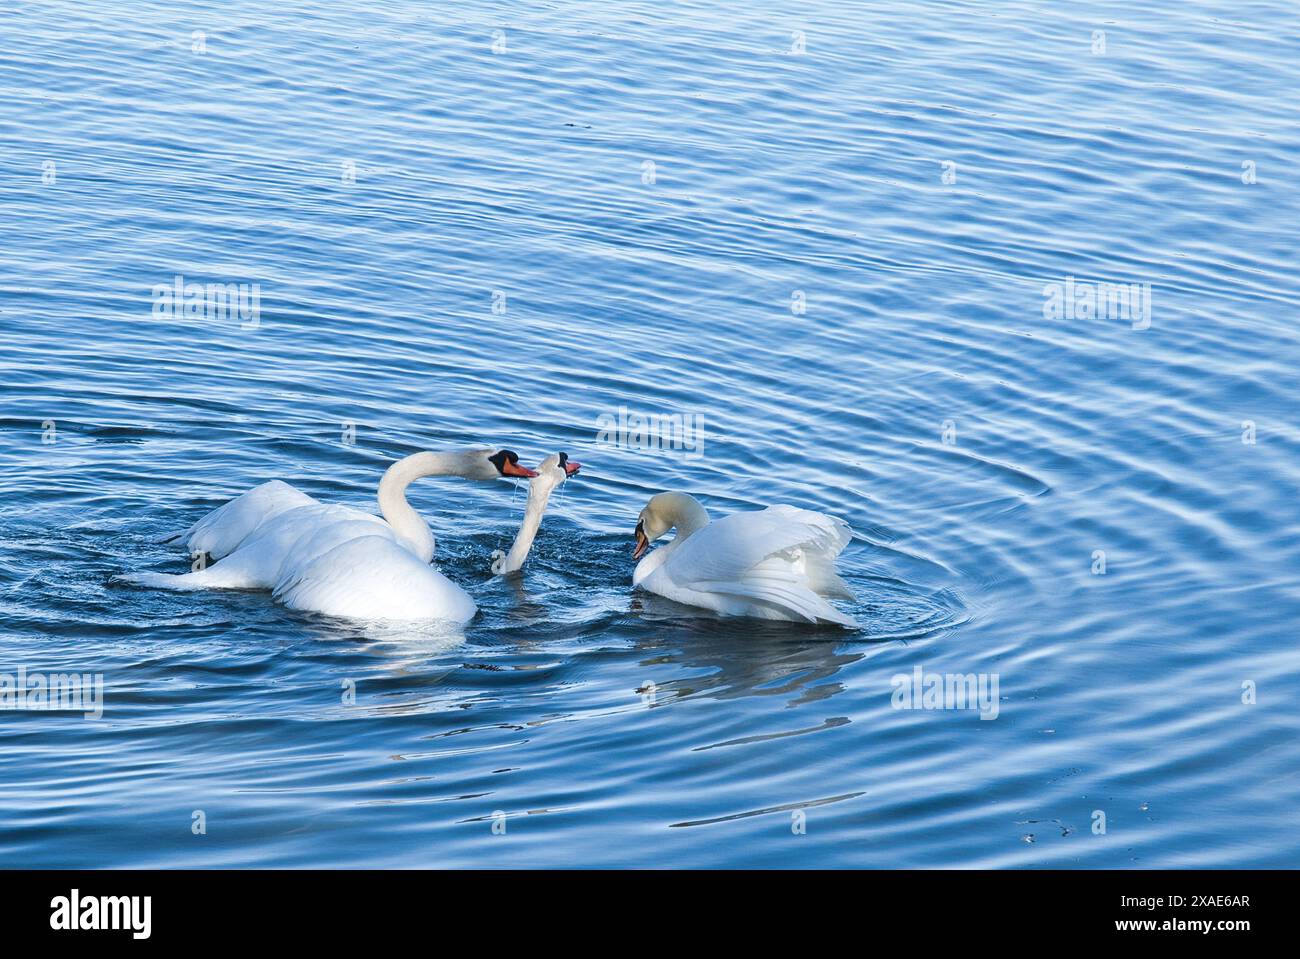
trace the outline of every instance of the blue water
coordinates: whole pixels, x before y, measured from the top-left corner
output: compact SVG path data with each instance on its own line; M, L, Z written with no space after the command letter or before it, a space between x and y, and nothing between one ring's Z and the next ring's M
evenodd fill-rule
M103 673L104 714L0 711L0 853L6 866L566 866L1175 867L1300 865L1300 586L1297 280L1300 18L1287 3L626 3L6 3L0 30L0 670ZM108 583L115 572L187 569L187 556L156 541L251 485L278 477L327 500L371 508L378 476L397 455L477 444L509 446L531 463L561 448L586 466L557 496L522 580L492 580L487 555L510 540L524 501L513 485L428 479L411 492L439 538L439 564L482 608L464 632L370 628L286 610L261 593L174 594ZM645 499L663 488L691 491L717 515L785 501L845 517L858 534L842 556L858 633L697 619L630 591L632 528ZM892 677L914 671L997 676L999 712L894 709ZM259 284L257 320L156 315L153 287L188 281ZM1118 315L1049 315L1045 290L1067 280L1150 284L1149 327ZM648 450L602 441L597 423L623 408L704 423L701 448Z

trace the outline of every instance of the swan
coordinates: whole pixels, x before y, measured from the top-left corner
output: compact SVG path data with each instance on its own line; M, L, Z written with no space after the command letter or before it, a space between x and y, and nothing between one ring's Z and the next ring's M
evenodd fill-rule
M375 534L362 522L347 520L325 529L321 543L313 543L282 569L273 587L273 597L291 608L357 619L442 619L464 624L474 617L478 608L470 595L397 540ZM553 455L542 463L542 472L531 471L529 500L522 525L509 554L520 568L530 549L552 488L558 481L576 473L581 466L562 453ZM539 493L533 494L532 483L539 483Z
M632 577L634 586L684 604L725 615L856 628L856 621L827 602L827 597L855 599L835 569L835 560L853 535L844 520L783 504L757 511L736 513L712 521L704 507L691 495L667 491L653 496L639 515L633 559L640 559ZM678 534L666 545L641 558L651 543L675 528Z
M538 466L535 477L530 480L528 497L523 520L515 539L508 553L497 549L491 555L491 570L494 575L506 575L520 570L530 550L552 491L560 482L577 473L582 464L569 460L566 453L561 452L550 456Z
M278 480L262 484L209 513L174 539L184 539L192 554L208 554L218 561L212 566L186 574L136 573L117 578L133 584L179 590L235 588L272 590L273 597L292 608L357 619L444 619L464 624L478 610L471 596L429 565L436 545L427 523L408 503L405 490L414 479L431 476L457 476L478 480L536 476L535 471L520 466L514 451L486 449L414 453L391 465L379 483L378 500L382 518L355 508L324 504Z

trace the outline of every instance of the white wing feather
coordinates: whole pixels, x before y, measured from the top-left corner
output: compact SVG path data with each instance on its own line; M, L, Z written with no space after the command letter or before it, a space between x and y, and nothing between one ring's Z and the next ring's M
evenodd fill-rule
M235 551L247 537L273 518L291 509L309 505L320 505L312 497L279 480L273 480L253 488L207 514L181 535L191 552L206 552L216 560Z
M826 602L825 596L853 597L834 569L836 558L852 537L845 521L821 513L780 504L761 511L736 513L716 520L687 538L660 566L648 575L642 586L667 597L727 614L855 626L853 619Z

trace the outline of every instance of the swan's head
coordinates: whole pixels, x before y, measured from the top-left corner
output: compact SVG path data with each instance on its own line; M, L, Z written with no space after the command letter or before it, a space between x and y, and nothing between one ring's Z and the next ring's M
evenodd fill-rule
M530 484L530 493L542 491L548 491L569 477L578 473L581 467L579 463L569 459L567 453L561 452L549 455L538 467Z
M635 531L636 542L632 559L639 559L652 543L675 527L680 532L693 531L708 522L707 514L699 502L687 494L675 492L664 492L653 496L639 515Z
M507 449L502 449L494 453L489 450L483 452L483 460L482 475L477 475L473 478L494 479L501 477L508 477L531 478L537 476L536 472L519 464L519 457L514 451Z
M568 458L568 454L564 452L560 452L557 454L559 467L563 469L567 477L575 475L580 471L581 464Z
M549 456L540 464L530 480L526 507L520 529L508 553L498 550L492 554L491 570L494 575L502 575L519 571L523 566L541 522L548 501L554 489L566 479L580 470L580 464L568 459L567 453L559 452Z

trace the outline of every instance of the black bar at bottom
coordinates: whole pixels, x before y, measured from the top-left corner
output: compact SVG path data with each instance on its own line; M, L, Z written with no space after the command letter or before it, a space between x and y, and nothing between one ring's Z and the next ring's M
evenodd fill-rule
M1282 913L1295 886L1296 873L1255 871L989 872L662 872L370 871L0 871L0 919L8 936L78 947L144 941L209 947L282 942L292 946L374 946L377 934L431 936L429 947L452 947L447 933L474 930L498 950L515 936L522 946L556 948L589 940L610 949L671 941L679 924L762 941L811 932L845 935L864 945L900 933L927 943L1042 943L1045 932L1072 945L1131 941L1185 945L1191 938L1229 948L1287 932ZM609 940L610 922L625 930Z

